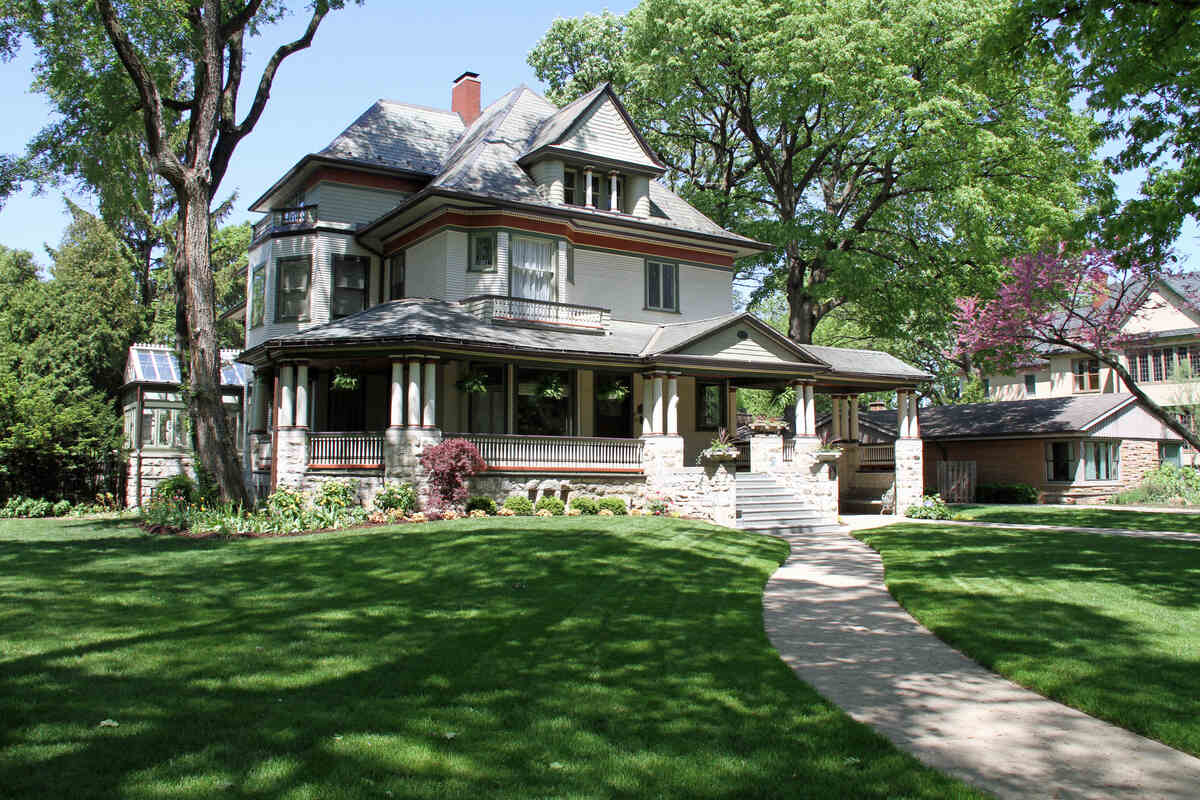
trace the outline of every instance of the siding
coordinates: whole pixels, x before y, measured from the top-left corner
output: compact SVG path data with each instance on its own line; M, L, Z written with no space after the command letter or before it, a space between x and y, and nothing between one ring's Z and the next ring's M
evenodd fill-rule
M409 195L405 193L374 188L357 187L344 184L322 181L307 193L307 203L315 203L319 206L318 214L321 221L355 224L363 224L372 221L401 203Z
M680 264L679 269L680 313L644 310L644 259L640 256L631 256L576 247L574 251L576 283L568 289L569 302L612 308L613 319L655 323L667 323L703 319L730 313L732 309L732 272Z
M1200 325L1200 315L1187 313L1165 297L1162 293L1156 291L1151 293L1145 302L1121 330L1126 334L1137 334L1150 332L1176 330Z
M423 240L405 251L406 272L405 277L405 294L410 297L445 298L447 288L447 231L442 231Z
M770 361L797 362L797 357L756 330L733 326L706 338L682 350L684 354L705 356L742 361ZM743 330L750 334L745 340L738 337L738 333Z
M559 204L564 204L564 165L562 161L551 159L546 159L533 164L530 170L531 176L545 199L552 203Z
M469 272L467 268L469 255L469 234L464 231L450 230L445 232L446 240L446 299L452 301L483 294L508 295L508 233L503 231L497 231L496 254L497 265L495 272Z
M647 156L611 100L606 98L603 102L596 106L588 116L578 122L558 146L611 159L653 166L653 162Z

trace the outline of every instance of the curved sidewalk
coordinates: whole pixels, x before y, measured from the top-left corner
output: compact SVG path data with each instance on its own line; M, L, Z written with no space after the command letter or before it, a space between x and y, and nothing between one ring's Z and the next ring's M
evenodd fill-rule
M867 724L922 761L1003 798L1200 798L1200 760L1037 695L979 666L920 626L886 591L880 555L846 533L786 535L792 554L768 582L764 594L765 627L771 642L799 676L856 719Z

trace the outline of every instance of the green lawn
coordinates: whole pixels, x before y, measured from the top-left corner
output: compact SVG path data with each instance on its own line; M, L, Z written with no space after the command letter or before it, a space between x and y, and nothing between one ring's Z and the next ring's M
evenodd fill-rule
M1200 757L1200 544L1099 535L903 524L857 534L883 555L888 589L923 625L985 666L1044 695Z
M786 554L780 541L679 519L471 520L280 539L207 541L144 537L126 521L3 521L0 529L0 794L7 798L90 797L482 798L737 797L978 797L971 789L921 765L831 706L791 674L765 639L761 615L761 587Z
M1099 506L996 505L966 505L953 507L954 514L977 521L1019 524L1036 524L1120 529L1187 532L1200 533L1200 514L1174 513L1169 512L1114 510Z

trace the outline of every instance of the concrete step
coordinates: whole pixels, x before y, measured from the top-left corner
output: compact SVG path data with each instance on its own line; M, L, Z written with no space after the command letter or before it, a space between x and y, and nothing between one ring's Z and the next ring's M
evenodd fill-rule
M883 514L883 504L881 500L874 500L874 501L843 498L840 504L840 512L848 514Z
M799 524L818 524L830 521L829 516L824 514L803 515L799 514L774 515L750 515L742 514L736 520L745 525L766 525Z
M784 524L773 526L751 525L738 525L738 529L777 536L792 533L834 533L844 530L844 527L835 522L810 525L807 524L795 525Z

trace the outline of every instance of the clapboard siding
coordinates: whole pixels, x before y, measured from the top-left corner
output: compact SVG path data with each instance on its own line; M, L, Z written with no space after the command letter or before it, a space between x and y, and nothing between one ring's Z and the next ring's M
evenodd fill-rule
M405 251L405 293L409 297L445 298L447 287L447 231L442 231L419 242Z
M732 306L732 275L728 271L679 264L680 313L653 311L644 308L644 259L639 256L631 256L576 247L574 251L575 269L575 284L568 289L569 302L610 308L614 319L645 322L666 323L708 318L730 313Z
M564 165L562 161L553 159L546 159L533 164L529 172L542 193L543 197L551 203L564 204Z
M706 356L743 361L775 361L794 362L798 360L798 356L774 342L760 332L749 327L731 326L683 350L684 354ZM739 338L739 331L748 334L745 338Z
M364 224L370 222L399 205L409 195L401 192L352 186L344 184L323 181L309 191L306 197L306 202L318 204L318 214L320 221L353 224Z
M586 116L576 123L560 145L570 150L584 152L597 156L649 166L654 166L653 162L640 147L634 135L610 99L606 98Z

